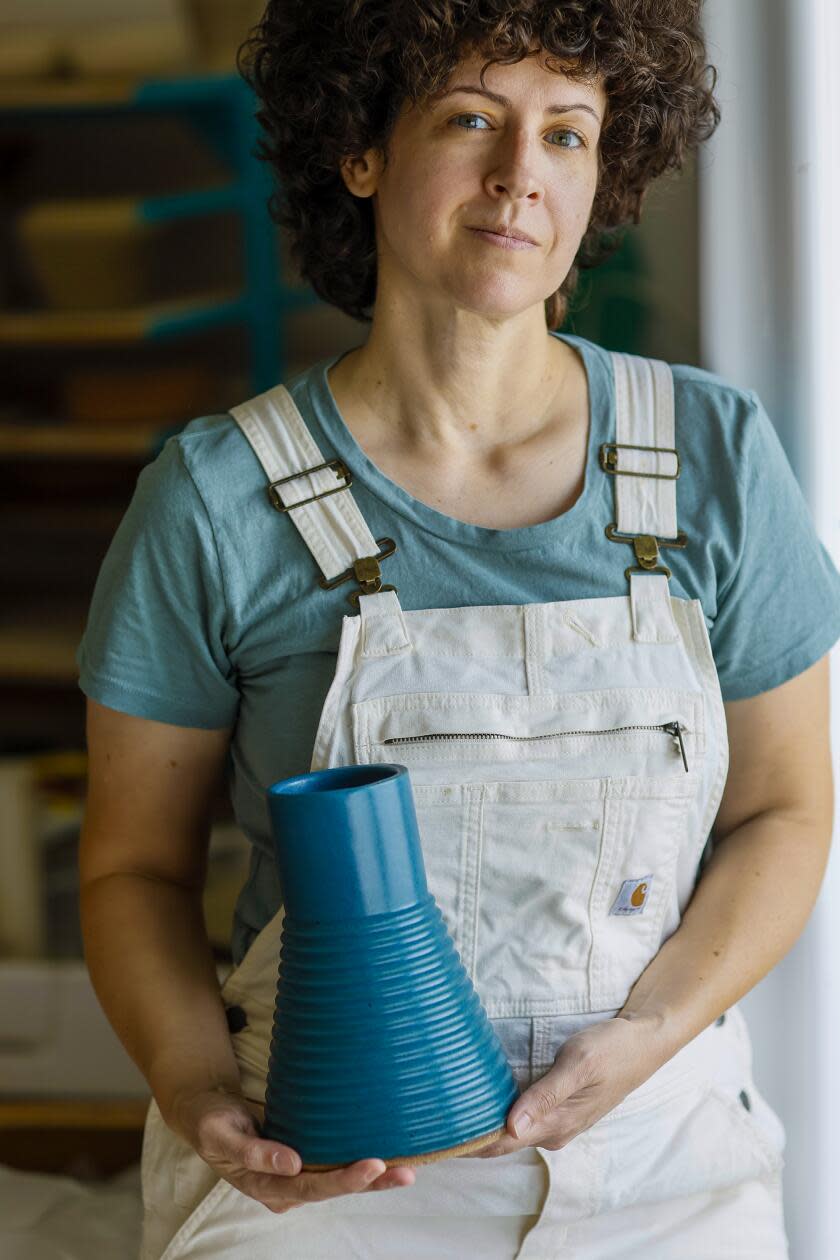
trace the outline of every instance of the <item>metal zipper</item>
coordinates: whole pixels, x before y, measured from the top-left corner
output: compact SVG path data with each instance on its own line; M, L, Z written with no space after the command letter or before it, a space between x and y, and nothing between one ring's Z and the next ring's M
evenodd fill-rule
M688 767L680 722L675 721L654 725L634 725L603 730L579 730L537 735L526 735L522 736L499 733L434 733L422 735L395 737L386 738L380 742L389 745L437 740L458 739L502 739L524 741L579 735L590 735L609 734L632 730L661 730L670 734L678 744L686 772Z

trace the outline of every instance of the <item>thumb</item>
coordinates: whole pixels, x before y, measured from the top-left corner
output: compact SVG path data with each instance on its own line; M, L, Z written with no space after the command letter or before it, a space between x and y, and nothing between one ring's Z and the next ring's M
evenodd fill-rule
M563 1067L556 1065L533 1086L521 1094L509 1112L506 1123L509 1132L517 1139L523 1139L551 1114L562 1103L566 1100L573 1088L573 1081Z
M581 1090L585 1092L594 1079L591 1059L584 1060L574 1034L562 1046L549 1070L516 1100L507 1117L507 1126L515 1138L520 1139L547 1120L563 1106L574 1108L576 1103L583 1101Z
M295 1175L301 1170L302 1164L300 1157L292 1148L279 1142L261 1138L257 1122L260 1118L253 1110L259 1105L243 1099L243 1109L238 1111L231 1119L236 1133L234 1155L249 1171Z
M197 1104L202 1112L195 1126L195 1137L191 1144L207 1162L258 1172L293 1175L301 1170L300 1156L291 1148L262 1138L253 1108L259 1106L239 1094L226 1093L222 1100L216 1095L209 1098L205 1093Z
M532 1128L536 1118L540 1113L538 1101L536 1097L526 1094L519 1099L515 1108L511 1110L506 1120L507 1127L512 1136L518 1140L523 1138Z

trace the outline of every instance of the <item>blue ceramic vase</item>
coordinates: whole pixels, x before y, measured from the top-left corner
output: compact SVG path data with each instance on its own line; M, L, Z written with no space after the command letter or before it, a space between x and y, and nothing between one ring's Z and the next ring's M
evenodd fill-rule
M408 769L400 764L379 763L330 768L284 779L267 788L284 912L262 1135L297 1150L304 1169L330 1169L373 1156L390 1164L423 1162L479 1149L499 1136L519 1091L504 1053L428 886Z

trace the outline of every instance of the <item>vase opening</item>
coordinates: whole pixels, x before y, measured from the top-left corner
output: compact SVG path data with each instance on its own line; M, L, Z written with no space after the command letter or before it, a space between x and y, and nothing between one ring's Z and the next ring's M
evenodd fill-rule
M335 767L288 778L271 785L267 790L270 795L326 793L346 792L370 786L378 782L394 778L405 771L405 767L392 763L377 763Z

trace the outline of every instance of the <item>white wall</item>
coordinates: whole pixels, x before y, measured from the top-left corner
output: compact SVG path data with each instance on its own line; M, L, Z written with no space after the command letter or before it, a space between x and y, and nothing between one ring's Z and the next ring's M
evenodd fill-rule
M706 0L705 15L710 60L721 73L716 91L723 113L722 125L699 159L701 363L739 386L756 389L773 420L811 508L818 533L840 568L840 475L831 455L840 445L840 408L835 373L840 361L840 323L835 312L840 285L840 256L834 223L840 188L840 101L833 63L840 43L840 4L825 0ZM792 1260L836 1260L840 1243L840 1088L836 1061L840 1028L840 917L831 910L840 904L840 826L836 817L834 850L820 896L807 928L792 951L742 1002L753 1034L756 1082L784 1120L787 1131L785 1205ZM835 788L840 780L840 647L832 650L832 739ZM784 539L779 540L779 553L767 563L784 563Z

